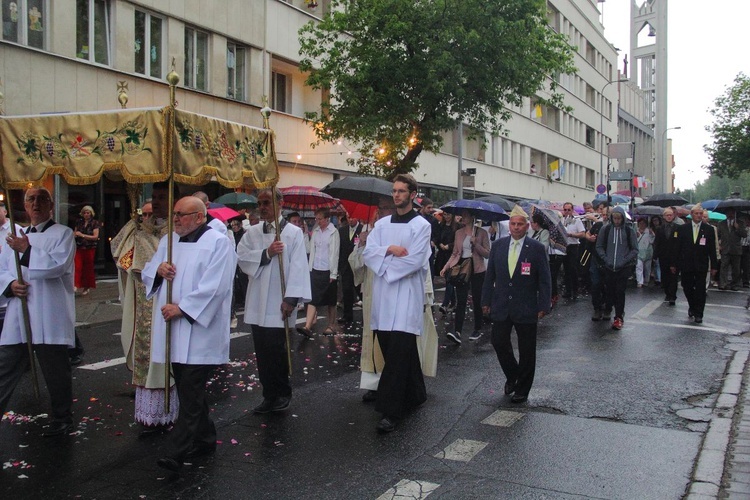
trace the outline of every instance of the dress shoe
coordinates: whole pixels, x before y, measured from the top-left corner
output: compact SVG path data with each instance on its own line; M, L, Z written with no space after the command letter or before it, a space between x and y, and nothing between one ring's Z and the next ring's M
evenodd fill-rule
M142 439L154 436L164 433L167 429L167 425L143 425L141 430L138 437Z
M676 305L676 301L672 300L669 301L669 306L674 306Z
M274 401L272 406L271 411L276 412L284 411L289 408L291 400L291 396L281 396Z
M739 291L739 287L733 286L731 288L732 291Z
M77 366L81 364L82 360L82 356L78 354L76 354L70 356L70 362L71 366Z
M274 404L273 400L269 399L264 399L262 403L253 409L253 413L258 414L263 414L270 413L273 409Z
M528 395L524 394L514 394L511 398L511 402L514 403L522 403L527 401L528 399Z
M602 320L602 317L603 315L601 310L595 310L591 317L591 320L594 321L598 321Z
M603 320L607 321L611 319L611 314L612 314L611 310L603 309L602 310L602 320Z
M376 427L376 428L379 433L389 433L395 430L396 426L396 422L395 419L387 417L383 417L379 422Z
M208 445L204 444L198 445L194 445L185 455L185 459L191 459L212 454L216 451L216 442L212 445Z
M693 310L690 308L689 307L688 313L688 317L692 319L694 316Z
M509 395L515 392L515 383L509 382L511 381L506 381L505 385L504 386L504 393L505 395Z
M694 319L695 323L698 324L702 324L703 322L703 318L701 317L696 316Z
M182 466L182 462L174 458L170 457L164 457L157 460L157 465L162 468L168 470L172 472L179 472Z
M377 391L373 390L368 390L362 397L362 401L366 403L375 402L377 399Z
M43 437L53 437L57 436L66 435L70 433L73 429L72 423L60 422L54 422L46 426L42 434Z

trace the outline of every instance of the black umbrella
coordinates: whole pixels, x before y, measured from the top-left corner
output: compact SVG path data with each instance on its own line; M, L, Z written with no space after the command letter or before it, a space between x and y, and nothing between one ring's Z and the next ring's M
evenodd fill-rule
M661 216L663 213L663 208L655 205L649 206L640 205L635 207L632 213L633 215L648 216Z
M363 204L377 206L380 198L385 197L392 198L392 183L376 177L370 177L350 176L336 180L323 187L320 191L342 200L347 200Z
M682 196L670 193L659 193L654 195L653 195L641 204L641 206L657 206L661 207L680 206L690 202Z
M721 201L714 209L714 211L722 213L726 213L727 210L732 209L736 211L741 211L746 212L750 211L750 201L742 199L736 198Z
M502 208L507 212L511 212L516 204L509 200L498 195L488 195L482 197L476 198L476 200L494 204L498 205Z

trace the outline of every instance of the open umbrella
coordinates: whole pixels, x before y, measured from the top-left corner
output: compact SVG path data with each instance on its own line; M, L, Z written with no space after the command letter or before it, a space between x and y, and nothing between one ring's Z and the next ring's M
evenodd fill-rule
M620 194L610 193L612 204L629 203L631 197ZM607 194L597 194L591 204L598 204L603 201L607 201Z
M701 206L705 209L711 211L713 211L722 200L714 199L709 199L711 200L706 200L701 202Z
M228 207L224 206L225 207L208 208L207 213L216 219L218 219L225 223L230 219L241 215L236 211Z
M384 198L392 199L392 183L376 177L350 176L337 179L321 189L322 192L339 199L351 217L366 221L371 219L379 204Z
M653 195L643 202L640 206L658 206L662 207L679 206L689 203L688 200L679 195L671 193L658 193Z
M736 211L750 211L750 201L742 199L736 198L731 199L723 200L716 206L714 210L718 212L725 213L729 209L733 209Z
M638 216L661 216L663 213L663 208L656 206L640 205L635 207L631 215Z
M544 208L534 204L529 204L527 208L523 208L533 217L537 213L541 214L543 221L541 226L549 231L549 242L551 247L561 251L565 251L567 247L567 233L560 217L556 211L548 208Z
M714 221L722 221L727 219L727 216L721 213L712 211L708 211L709 220ZM692 219L691 213L686 216L688 219Z
M311 210L313 211L319 208L333 208L339 205L338 200L328 194L320 192L320 189L310 186L293 186L280 189L283 195L282 208L300 211Z
M456 215L460 215L461 211L466 210L477 218L487 222L496 221L508 220L509 218L505 211L498 205L477 200L454 200L447 203L440 207L441 210Z
M502 208L507 212L513 211L512 210L516 204L516 203L509 200L498 195L489 195L476 198L477 201L483 201L489 203L493 203L500 206Z
M213 201L235 209L242 208L250 209L258 206L257 199L255 196L241 192L234 192L230 193L226 193Z

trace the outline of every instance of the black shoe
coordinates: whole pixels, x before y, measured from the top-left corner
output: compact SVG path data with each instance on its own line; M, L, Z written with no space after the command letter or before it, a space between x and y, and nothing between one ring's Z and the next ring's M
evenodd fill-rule
M461 336L460 332L447 332L447 337L457 345L461 345L462 341L461 340Z
M439 312L445 315L448 312L446 308L442 305L440 305L438 311L439 309Z
M475 341L482 337L483 333L484 332L478 331L474 331L469 338L470 341Z
M347 319L342 317L337 319L337 323L340 324L348 325L352 323L354 321L351 319Z
M366 403L375 402L377 399L377 391L373 390L368 390L362 397L362 401Z
M69 423L63 422L54 422L46 426L42 434L43 437L54 437L69 434L73 429L73 425Z
M164 457L157 460L157 465L162 468L168 470L172 472L179 472L183 464L179 461L174 458L170 457Z
M273 400L268 399L264 399L262 403L253 409L253 413L258 414L263 414L270 413L273 409L274 404Z
M730 290L735 291L739 291L739 287L734 286L730 288L732 289Z
M396 420L388 417L383 417L379 422L376 427L377 431L380 433L389 433L395 430L396 426Z
M569 294L565 294L561 296L563 297L561 298L566 299L570 299L573 297Z
M77 366L81 364L82 362L82 356L78 354L77 354L70 356L70 362L71 366Z
M201 444L199 445L194 445L185 455L185 459L191 459L212 454L216 451L216 445L215 443L212 445Z
M603 315L601 310L595 310L591 318L592 321L598 321L602 320L602 317Z
M506 382L504 386L504 394L506 395L510 395L515 392L515 383L509 382L511 381L506 381Z
M291 400L291 396L282 396L277 398L274 402L270 411L277 412L283 411L289 408Z
M607 321L611 319L611 316L612 314L611 310L602 309L602 314L601 319Z
M694 319L695 323L698 324L702 324L703 322L703 318L701 317L696 316Z
M143 425L141 430L139 434L140 439L146 438L160 434L164 433L167 429L167 425L153 425L151 426Z
M692 319L694 316L693 310L691 309L689 309L688 312L688 317Z
M674 306L676 305L676 301L672 300L669 301L669 306Z
M528 395L522 394L514 394L511 398L511 402L514 403L522 403L527 401L528 397Z

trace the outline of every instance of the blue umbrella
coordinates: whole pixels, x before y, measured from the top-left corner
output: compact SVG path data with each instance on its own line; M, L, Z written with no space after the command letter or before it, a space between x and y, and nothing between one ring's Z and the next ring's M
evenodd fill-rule
M628 203L630 202L630 198L626 196L615 194L611 194L612 202L613 204ZM607 201L607 194L597 194L592 202L595 204L598 202Z
M440 207L443 211L459 216L462 210L466 210L479 219L486 221L497 221L508 220L509 217L503 208L498 205L477 200L454 200L447 203Z
M710 199L712 200L708 200L701 202L701 206L705 209L711 211L715 210L716 206L723 200L714 199Z

